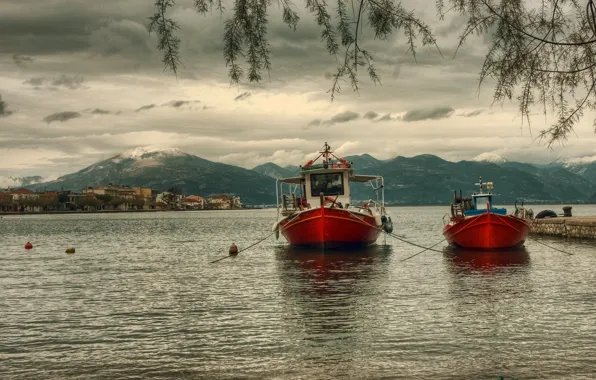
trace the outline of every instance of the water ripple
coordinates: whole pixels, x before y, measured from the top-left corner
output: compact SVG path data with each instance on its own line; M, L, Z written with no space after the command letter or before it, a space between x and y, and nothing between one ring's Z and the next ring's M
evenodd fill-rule
M592 378L596 360L592 349L596 334L596 298L594 292L596 257L593 243L555 240L548 242L576 254L570 257L528 241L525 250L485 255L462 252L426 253L405 262L398 261L419 250L396 241L352 253L294 249L273 238L247 252L212 265L208 262L226 255L230 243L246 246L268 234L275 211L206 212L115 215L69 215L6 217L0 220L3 243L0 253L0 379L362 379L493 379L500 375L525 379L552 378ZM442 207L390 208L396 232L424 246L440 240ZM30 252L22 248L27 240L35 245ZM77 254L66 255L64 249L74 246ZM573 207L586 214L596 210Z

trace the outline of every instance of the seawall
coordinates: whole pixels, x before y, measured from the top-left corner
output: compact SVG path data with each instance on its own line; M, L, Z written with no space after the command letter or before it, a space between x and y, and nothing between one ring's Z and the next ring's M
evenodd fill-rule
M575 217L559 217L538 219L534 219L531 224L530 234L537 235L543 235L564 237L569 238L596 239L596 217Z

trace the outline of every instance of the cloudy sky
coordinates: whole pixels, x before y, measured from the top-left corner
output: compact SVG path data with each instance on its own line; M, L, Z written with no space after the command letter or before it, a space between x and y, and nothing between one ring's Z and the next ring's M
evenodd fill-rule
M343 154L368 153L380 159L429 153L451 160L469 159L483 152L493 152L513 161L548 162L562 156L595 155L596 137L587 117L565 145L549 150L534 138L545 125L544 116L534 118L531 131L522 127L515 103L491 107L492 87L488 83L477 93L478 75L487 47L486 37L472 38L455 59L451 59L463 23L455 14L439 22L433 1L412 1L418 14L434 28L444 59L435 49L421 48L416 61L407 53L406 41L400 33L386 41L374 41L368 32L363 43L374 56L383 85L373 86L363 74L360 94L352 93L348 84L332 103L327 92L331 86L330 75L338 63L324 51L314 19L303 11L296 33L283 24L277 8L271 10L269 36L273 66L270 76L258 85L230 86L222 53L223 22L215 11L213 16L199 16L192 7L193 0L179 0L171 15L182 25L182 69L177 78L163 67L155 36L148 33L148 18L153 13L153 0L1 0L0 5L0 95L5 104L0 106L0 176L38 174L50 177L71 172L138 146L175 147L208 159L250 168L270 160L282 165L301 163L326 140Z

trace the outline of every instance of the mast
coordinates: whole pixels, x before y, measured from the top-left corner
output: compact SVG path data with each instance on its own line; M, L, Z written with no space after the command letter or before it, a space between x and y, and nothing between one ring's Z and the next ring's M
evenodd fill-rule
M327 167L329 163L329 156L332 155L333 152L332 152L330 147L327 142L325 142L323 148L323 150L319 152L322 155L323 159L323 163L324 167Z

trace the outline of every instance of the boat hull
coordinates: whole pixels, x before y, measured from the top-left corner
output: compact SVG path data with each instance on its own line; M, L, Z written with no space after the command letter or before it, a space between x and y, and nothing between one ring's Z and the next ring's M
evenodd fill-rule
M278 227L288 243L294 246L316 246L326 248L355 247L371 245L376 241L381 231L374 216L361 213L351 212L345 209L322 207L300 212L281 220Z
M479 215L463 218L457 221L452 222L443 228L443 234L449 243L455 246L464 248L490 250L512 248L522 246L526 239L530 229L529 223L525 220L511 215L499 215L490 212Z

